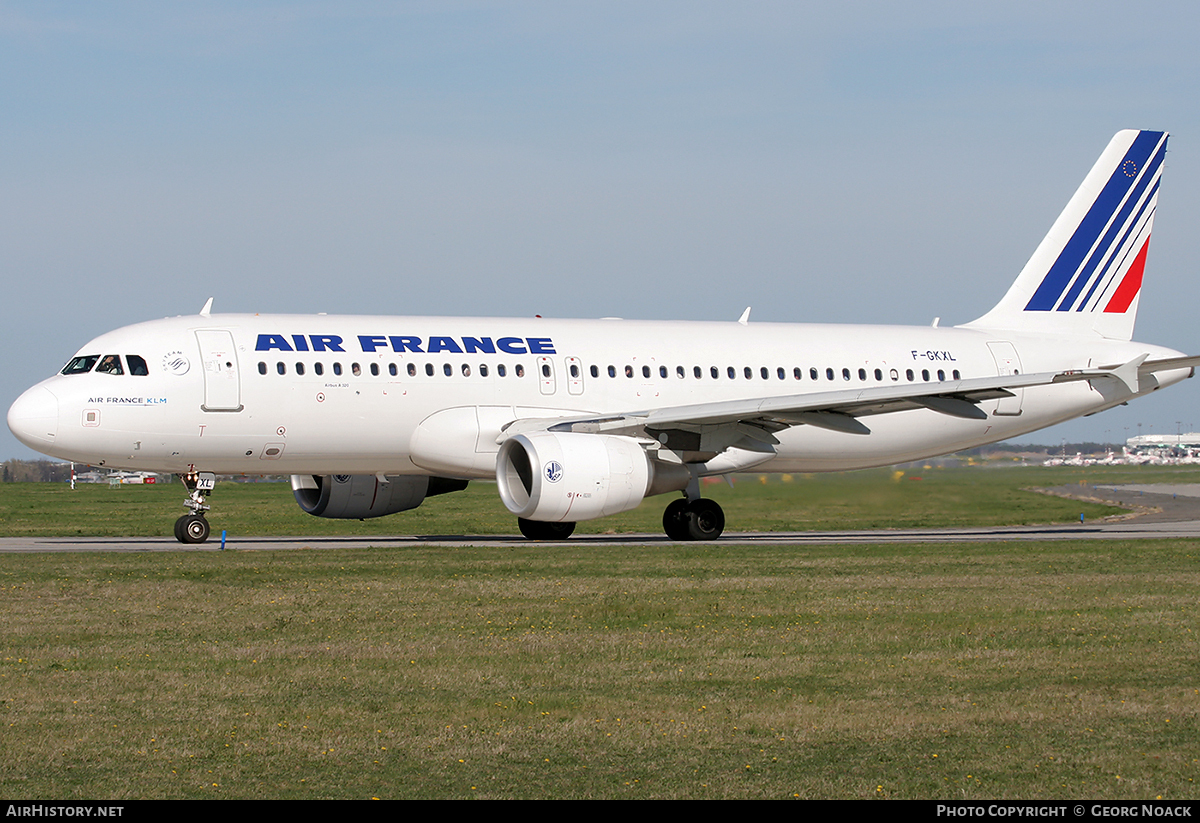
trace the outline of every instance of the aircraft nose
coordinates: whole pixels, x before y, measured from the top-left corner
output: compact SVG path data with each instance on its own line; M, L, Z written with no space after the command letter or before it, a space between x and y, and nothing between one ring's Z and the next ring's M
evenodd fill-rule
M58 426L58 399L49 389L42 386L35 386L22 394L11 406L7 415L7 424L14 435L25 445L39 451L44 451L46 447L54 444Z

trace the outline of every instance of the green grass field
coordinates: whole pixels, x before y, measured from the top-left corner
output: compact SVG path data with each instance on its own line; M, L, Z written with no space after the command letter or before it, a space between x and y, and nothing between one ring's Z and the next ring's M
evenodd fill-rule
M1200 766L1197 541L1156 540L936 545L760 547L673 544L603 547L572 545L388 549L4 555L0 561L4 628L0 635L0 795L31 798L819 798L1196 798ZM1021 491L1022 486L1094 481L1066 468L1033 475L991 470L924 472L918 482L879 472L711 488L725 506L788 528L1048 520L1044 505L1065 504L1064 520L1078 519L1079 504ZM155 533L181 489L94 489L67 506L56 490L0 487L1 528L48 535L56 518L80 530L106 511L115 533ZM464 515L430 506L391 519L389 532L412 532L419 512L434 534L512 530L481 493ZM290 497L285 486L220 487L213 518L253 524L241 504L265 517ZM660 506L616 528L651 528Z

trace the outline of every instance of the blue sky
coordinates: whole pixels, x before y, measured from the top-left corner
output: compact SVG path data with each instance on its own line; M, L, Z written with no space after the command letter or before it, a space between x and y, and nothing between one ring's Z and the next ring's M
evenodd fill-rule
M0 382L2 405L61 366L88 339L111 328L160 316L193 313L212 295L217 311L594 316L733 320L750 304L753 320L954 324L983 314L1003 293L1112 134L1121 127L1173 132L1139 313L1137 338L1200 354L1197 326L1200 196L1200 7L1192 3L738 3L443 3L6 3L0 6L0 268L5 294L1 340L12 356ZM1136 403L1027 438L1048 443L1200 428L1197 380ZM0 458L34 456L3 430Z

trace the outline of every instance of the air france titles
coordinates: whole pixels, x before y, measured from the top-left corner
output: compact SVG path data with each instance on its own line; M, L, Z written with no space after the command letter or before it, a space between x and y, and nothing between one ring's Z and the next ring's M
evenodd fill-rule
M453 353L466 354L475 353L524 355L545 355L557 353L551 338L440 336L423 337L411 335L358 335L356 339L361 352L373 353L383 350L398 353ZM306 335L258 334L255 351L314 352L345 352L343 337L336 335Z

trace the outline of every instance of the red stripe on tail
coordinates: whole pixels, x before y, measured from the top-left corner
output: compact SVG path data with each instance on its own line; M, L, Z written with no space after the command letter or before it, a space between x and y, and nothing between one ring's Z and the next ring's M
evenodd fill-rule
M1125 313L1140 290L1148 248L1149 238L1147 239L1124 278L1103 311L1114 313Z

